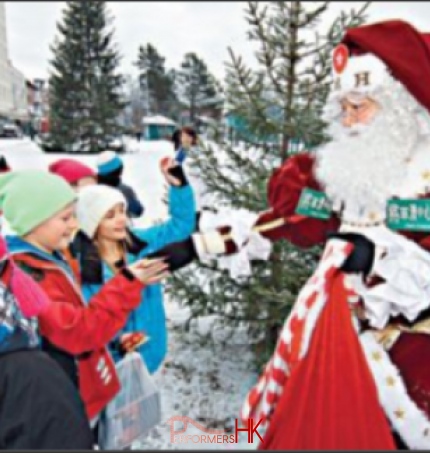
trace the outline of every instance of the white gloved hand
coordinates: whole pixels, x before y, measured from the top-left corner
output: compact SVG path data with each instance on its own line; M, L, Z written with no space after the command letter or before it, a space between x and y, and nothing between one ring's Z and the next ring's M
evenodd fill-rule
M217 255L224 254L226 251L226 246L225 241L221 234L217 229L212 231L203 233L196 233L192 235L192 239L195 247L196 252L200 260L203 261L212 258Z
M257 232L252 229L259 215L243 209L239 210L234 210L224 209L215 214L211 212L203 211L200 221L200 227L201 233L193 235L193 239L197 253L202 261L209 259L216 259L220 269L224 269L228 270L231 277L237 279L250 276L252 272L250 261L255 260L268 260L272 249L272 243ZM227 254L227 242L233 242L238 252L231 254ZM219 227L230 227L230 231L228 239L219 232Z

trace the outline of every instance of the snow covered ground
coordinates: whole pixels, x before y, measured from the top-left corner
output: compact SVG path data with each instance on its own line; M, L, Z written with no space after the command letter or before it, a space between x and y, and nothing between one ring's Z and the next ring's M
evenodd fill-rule
M238 444L232 443L217 444L203 443L172 443L170 427L166 422L173 416L184 415L208 428L227 431L235 426L235 420L239 415L239 411L248 390L255 382L256 376L250 372L252 357L244 334L239 330L225 345L222 340L223 333L210 328L214 320L212 317L201 318L192 323L189 332L184 327L184 322L188 316L187 310L179 306L173 301L167 301L167 311L169 334L169 355L162 370L157 373L156 379L161 392L163 411L163 423L154 428L140 448L173 449L255 449L258 443L256 438L254 444L247 444L247 433L241 433ZM206 434L190 424L184 434L192 436ZM176 422L172 430L179 431L183 426L181 422Z
M212 328L216 319L212 317L201 318L192 323L189 331L184 327L189 315L188 309L179 306L177 301L165 298L169 332L169 354L164 366L154 377L161 392L163 412L162 421L148 436L139 448L150 449L255 449L258 443L256 438L253 444L248 444L246 433L241 433L239 444L172 443L169 421L172 416L187 416L211 429L223 430L233 427L246 393L255 382L257 377L251 370L252 356L245 333L237 329L232 338L224 342L226 331ZM173 156L173 149L170 143L162 141L156 142L137 142L131 139L127 144L133 152L122 156L125 168L123 180L134 188L146 209L145 215L134 224L144 227L167 216L166 206L161 202L164 192L164 182L159 170L159 160L165 156ZM33 141L26 139L0 139L0 154L4 155L13 169L46 169L49 163L67 155L61 154L44 154ZM94 167L96 156L73 155L69 157L76 158ZM189 435L206 434L189 424L185 434ZM181 428L176 421L175 432Z

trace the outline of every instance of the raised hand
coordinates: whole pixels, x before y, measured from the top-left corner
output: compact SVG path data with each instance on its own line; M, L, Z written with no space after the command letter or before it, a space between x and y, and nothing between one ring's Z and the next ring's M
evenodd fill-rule
M160 161L160 167L163 174L167 182L171 185L179 187L186 185L188 182L184 173L182 166L178 165L178 164L174 159L170 158L165 158Z
M129 271L142 283L146 285L157 283L161 281L170 275L168 268L168 264L164 260L164 258L157 258L155 259L143 259L136 262L129 266L128 267Z
M120 343L120 347L123 353L131 352L135 350L140 346L146 343L150 339L145 333L139 332L133 332L131 333L126 333L121 336Z

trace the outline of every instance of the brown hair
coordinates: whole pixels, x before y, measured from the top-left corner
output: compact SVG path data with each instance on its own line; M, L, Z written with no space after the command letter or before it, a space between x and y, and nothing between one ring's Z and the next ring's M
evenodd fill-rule
M128 247L132 245L132 239L129 231L127 229L125 239L121 241L117 241L119 246L121 255L124 260L126 266L126 259L127 251ZM110 268L115 274L119 272L120 269L107 262L103 255L103 252L100 246L100 244L97 238L99 232L99 228L98 226L94 235L93 243L97 249L100 257Z
M181 131L180 129L176 129L172 135L171 137L171 141L173 142L175 151L179 149L180 147L180 139Z
M197 144L198 138L197 131L196 133L195 129L190 126L184 126L183 128L182 126L181 132L183 132L192 137L192 144L195 145Z

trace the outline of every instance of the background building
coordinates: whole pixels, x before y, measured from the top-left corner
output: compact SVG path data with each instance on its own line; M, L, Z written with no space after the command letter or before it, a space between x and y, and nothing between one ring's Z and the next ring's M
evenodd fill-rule
M10 87L12 94L12 106L10 110L9 115L10 119L21 122L25 122L29 120L29 109L27 92L26 79L22 72L17 69L10 63L9 67L10 75Z
M0 1L0 125L7 121L11 121L15 122L21 126L29 122L30 118L27 84L24 74L16 68L9 59L6 25L6 19L5 2Z
M7 118L13 108L13 99L10 76L10 67L8 53L6 30L5 3L0 1L0 118Z

